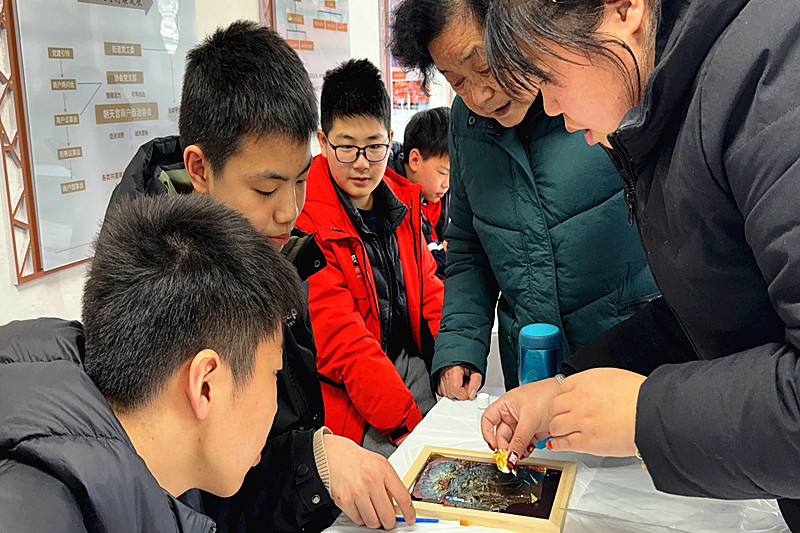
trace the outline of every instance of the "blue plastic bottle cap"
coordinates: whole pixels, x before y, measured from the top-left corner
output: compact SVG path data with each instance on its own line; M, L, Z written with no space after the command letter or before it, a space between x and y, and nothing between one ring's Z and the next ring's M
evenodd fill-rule
M560 347L562 342L560 330L557 326L551 324L541 323L525 325L520 331L519 340L520 347L531 349L548 349Z

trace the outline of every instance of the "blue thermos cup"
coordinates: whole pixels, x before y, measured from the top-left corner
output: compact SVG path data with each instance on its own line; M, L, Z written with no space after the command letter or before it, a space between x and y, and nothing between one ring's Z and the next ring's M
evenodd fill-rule
M559 371L562 358L562 336L559 328L555 325L543 323L535 323L524 326L521 330L519 336L519 384L522 385L555 376Z

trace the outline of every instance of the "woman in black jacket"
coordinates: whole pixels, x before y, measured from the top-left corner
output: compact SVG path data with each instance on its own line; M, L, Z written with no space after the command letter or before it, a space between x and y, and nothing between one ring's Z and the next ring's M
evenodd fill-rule
M566 377L555 393L534 384L508 394L486 412L483 431L489 444L521 451L530 440L552 434L550 448L619 456L640 453L658 489L678 494L735 499L778 497L788 524L799 524L787 499L800 499L800 282L800 169L797 124L800 119L800 39L800 12L795 3L761 0L495 0L487 21L487 54L495 76L510 92L541 91L547 114L563 114L567 130L583 130L587 142L604 144L621 173L656 282L700 360L661 367L648 377L613 369L595 369ZM611 360L613 345L627 343L625 322L588 350L609 352L593 354L599 367ZM640 349L660 343L656 336Z

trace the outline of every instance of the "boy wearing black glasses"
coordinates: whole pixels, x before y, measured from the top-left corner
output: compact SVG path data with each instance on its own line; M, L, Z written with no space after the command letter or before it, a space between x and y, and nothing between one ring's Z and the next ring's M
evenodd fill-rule
M438 333L443 297L443 285L435 275L436 265L421 231L422 218L420 208L422 187L387 169L388 152L392 141L390 100L378 69L367 60L349 60L325 74L321 98L321 130L317 133L322 153L315 158L309 171L306 202L296 226L315 234L329 265L309 280L309 303L318 349L317 365L320 374L328 428L368 448L388 456L436 402L429 378L434 336Z

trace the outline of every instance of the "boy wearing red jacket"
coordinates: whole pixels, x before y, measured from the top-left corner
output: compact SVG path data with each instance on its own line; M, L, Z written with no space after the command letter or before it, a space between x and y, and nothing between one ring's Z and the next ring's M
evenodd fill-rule
M326 425L335 432L387 457L436 402L428 381L434 338L439 329L444 284L435 276L436 265L421 230L421 187L385 168L392 139L390 100L378 69L367 60L351 60L326 73L321 96L321 130L317 133L322 153L314 159L308 175L307 199L296 225L305 231L314 232L329 264L309 281L309 305L317 341L319 370L326 413Z

